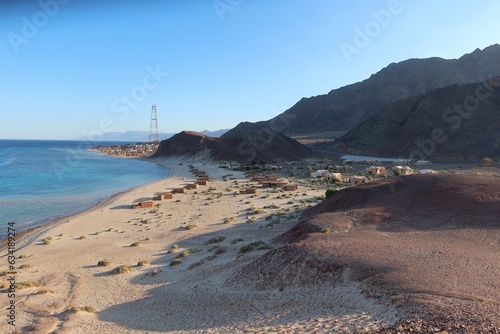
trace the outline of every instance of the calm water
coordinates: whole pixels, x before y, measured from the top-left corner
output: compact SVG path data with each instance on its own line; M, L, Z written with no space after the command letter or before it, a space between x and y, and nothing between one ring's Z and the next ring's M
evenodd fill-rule
M138 185L154 181L166 177L169 173L168 168L151 163L128 159L106 156L86 149L92 145L88 142L64 141L0 140L0 227L5 227L7 222L15 220L17 230L24 230L33 226L39 225L52 219L84 210L94 205L108 196ZM6 228L0 228L0 238L6 235ZM117 143L105 142L100 145L112 145Z

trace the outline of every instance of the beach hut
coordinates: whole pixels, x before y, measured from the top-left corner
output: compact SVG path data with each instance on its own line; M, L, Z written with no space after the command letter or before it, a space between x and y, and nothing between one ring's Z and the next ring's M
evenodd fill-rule
M196 184L201 185L207 185L208 181L209 180L203 180L197 179Z
M363 176L351 176L349 180L350 183L359 184L365 183L366 182L366 178Z
M379 166L371 166L366 168L366 172L371 175L373 175L384 174L386 171L385 167Z
M403 166L402 170L401 171L401 175L411 175L413 174L413 170L408 166Z
M179 188L174 188L172 191L173 194L178 193L186 193L187 191L186 192L186 187L177 187Z
M198 184L196 183L191 183L193 184L188 184L186 185L186 189L190 190L194 189L197 189L198 188Z
M326 180L332 182L342 182L342 174L340 173L331 173L326 176Z
M296 184L287 184L282 187L283 190L288 191L294 191L298 190L298 185Z
M143 201L131 204L133 209L148 208L152 208L154 204L152 200L147 200L149 201Z
M155 195L154 200L162 200L171 199L173 198L173 194L168 192L164 192Z
M243 188L241 189L240 190L240 194L255 194L257 193L257 189L255 188Z

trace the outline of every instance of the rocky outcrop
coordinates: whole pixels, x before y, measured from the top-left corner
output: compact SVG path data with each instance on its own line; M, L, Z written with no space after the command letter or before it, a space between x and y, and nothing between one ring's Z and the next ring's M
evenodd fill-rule
M273 161L277 159L288 160L301 160L311 155L311 150L298 142L280 133L268 130L250 131L238 136L230 138L213 138L197 132L188 131L184 131L160 143L158 150L152 157L187 155L194 155L199 153L206 152L215 160L225 160L245 162L258 161Z

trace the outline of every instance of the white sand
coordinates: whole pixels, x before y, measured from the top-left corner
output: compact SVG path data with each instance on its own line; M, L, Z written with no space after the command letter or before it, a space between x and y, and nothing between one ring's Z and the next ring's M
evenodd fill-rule
M243 173L219 169L216 165L200 161L161 160L172 168L172 177L139 187L118 196L105 205L33 232L19 240L17 256L26 254L26 258L17 259L16 267L27 264L33 267L18 270L17 282L34 281L42 286L16 291L17 312L15 329L5 323L7 312L3 307L0 313L0 332L69 333L237 333L241 332L256 333L313 333L354 332L356 328L374 329L385 322L395 321L395 310L363 297L357 284L350 281L348 277L338 286L266 292L228 290L223 288L223 283L232 271L248 263L268 250L256 250L242 255L238 254L240 247L254 241L268 241L292 227L298 216L294 211L310 204L304 201L324 194L324 189L312 190L302 187L297 192L279 193L261 191L256 195L233 195L246 180ZM147 209L131 210L130 204L140 198L151 198L155 192L165 191L194 179L186 167L191 163L207 172L214 181L186 194L174 194L174 199L154 203L160 204L157 210ZM279 211L289 216L280 223L265 227L271 221L264 218ZM183 258L181 264L169 266L173 258L187 249L199 249ZM109 271L120 265L131 265L131 273L111 275ZM211 260L206 259L216 251L210 249L218 245L226 247L226 252ZM68 308L90 306L97 312L68 312ZM203 244L215 235L227 237L221 244ZM249 215L245 210L252 207L266 211L255 215ZM0 271L7 270L7 259L4 255L0 259ZM113 263L107 267L97 266L97 261L106 259ZM223 180L221 176L233 173L236 180ZM177 253L167 253L173 244L180 246ZM135 265L143 259L151 263L142 267ZM42 239L52 237L50 245L43 245ZM8 305L6 294L2 294L2 305ZM194 224L195 228L187 230L178 227ZM247 219L254 216L258 219L252 223L246 223ZM231 223L223 224L225 217L232 217ZM235 238L244 238L242 242L231 244ZM262 209L272 203L279 207ZM192 269L188 268L199 261L203 262ZM5 283L6 276L0 278L0 284ZM130 247L135 242L140 242L140 246ZM290 196L277 199L282 193Z

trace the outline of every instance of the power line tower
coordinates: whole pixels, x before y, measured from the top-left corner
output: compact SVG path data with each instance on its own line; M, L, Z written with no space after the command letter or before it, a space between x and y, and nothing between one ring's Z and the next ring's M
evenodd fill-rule
M151 118L150 133L149 140L151 143L155 143L159 142L158 130L158 126L157 115L156 105L153 105L152 107L151 114Z

